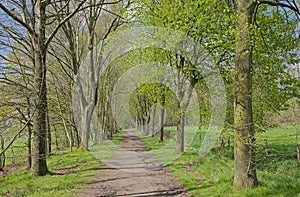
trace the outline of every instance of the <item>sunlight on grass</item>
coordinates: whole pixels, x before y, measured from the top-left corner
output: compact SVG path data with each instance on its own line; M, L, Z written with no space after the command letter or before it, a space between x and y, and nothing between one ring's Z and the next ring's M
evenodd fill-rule
M6 184L1 184L0 189L0 196L69 196L74 196L74 193L78 192L78 190L87 184L96 173L96 169L100 167L101 163L95 159L93 155L88 152L84 150L77 150L73 152L64 152L58 153L52 156L48 160L48 164L50 173L45 176L41 177L34 177L30 176L30 172L26 167L22 167L12 174L4 177L0 177L0 182ZM75 169L63 175L56 173L56 171L65 170L67 171L71 169Z
M46 176L38 177L32 177L28 168L26 167L22 167L11 174L0 178L0 196L10 196L14 197L18 196L41 197L68 197L75 196L84 187L91 183L95 175L99 173L99 169L102 164L100 160L96 159L92 153L82 149L78 149L72 152L67 151L63 152L59 152L49 157L47 163L50 171ZM117 147L121 144L125 131L121 131L111 140Z
M264 133L257 134L257 171L259 182L259 187L254 189L238 191L239 192L232 193L234 163L233 158L233 142L231 147L227 147L223 148L218 145L208 154L200 159L198 149L201 146L200 135L202 131L198 132L190 148L175 161L168 166L173 175L181 181L187 191L194 196L231 196L238 197L251 196L255 197L260 196L300 196L300 164L297 160L296 151L296 141L300 141L300 137L296 138L297 127L281 127L272 129ZM143 140L147 146L151 149L156 147L155 139L146 136ZM270 155L265 157L265 148L264 139L268 140ZM232 138L232 133L227 134Z

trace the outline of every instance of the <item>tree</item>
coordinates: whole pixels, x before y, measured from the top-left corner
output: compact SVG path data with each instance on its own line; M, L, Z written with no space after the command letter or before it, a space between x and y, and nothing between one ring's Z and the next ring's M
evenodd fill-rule
M47 132L47 90L46 86L47 70L46 63L47 51L49 44L62 25L74 15L81 7L84 3L84 1L79 2L76 8L60 22L47 36L46 31L48 16L47 9L50 5L54 7L59 7L61 2L54 2L38 0L36 2L30 1L32 2L22 1L18 2L14 1L7 1L7 7L1 3L0 6L1 11L7 15L11 20L19 26L19 30L28 33L32 44L34 68L34 102L36 109L34 114L33 135L32 158L31 174L35 176L38 175L44 175L48 172L46 158L47 150L46 146ZM52 16L61 14L59 11ZM61 8L66 8L63 4ZM19 9L10 9L8 8L17 8ZM66 2L67 5L70 2Z
M140 1L135 1L143 7L143 9L136 12L140 20L141 25L152 25L165 27L185 32L191 37L203 44L208 51L212 51L217 48L225 46L223 52L220 48L216 53L215 57L221 62L226 61L227 57L229 43L231 42L230 36L226 37L222 35L228 32L233 32L230 24L234 15L221 18L222 13L231 13L232 11L225 1L218 2L206 0L204 1L185 1L177 0L173 1L169 0L153 1L154 0ZM179 86L181 85L184 80L188 78L193 87L193 89L197 82L203 82L203 76L196 72L195 66L189 62L183 57L178 54L170 53L165 52L165 56L170 66L177 69L183 78L178 78ZM184 143L185 111L189 101L183 102L182 98L190 93L187 91L183 91L180 87L179 90L176 94L178 95L178 106L179 110L176 114L178 115L176 143L176 148L177 152L184 152Z
M252 18L255 7L255 2L252 0L237 0L237 11L238 15L237 28L236 60L235 95L235 118L234 116L235 124L235 139L234 158L235 162L234 173L234 187L239 188L249 188L257 186L258 184L256 173L255 156L255 149L254 144L255 142L252 109L252 74L251 76L252 68L252 55L251 30Z
M298 25L299 6L296 0L279 1L275 0L264 1L252 0L222 1L171 1L167 0L155 1L151 0L143 1L135 0L144 8L137 12L142 25L149 24L182 30L200 42L210 52L217 62L226 83L228 103L227 123L235 129L236 138L235 149L235 174L234 183L235 189L257 187L257 182L255 162L255 149L254 126L259 127L266 126L265 121L266 115L276 113L286 106L288 100L295 95L295 78L290 73L290 64L298 63L298 48L294 48L299 39L295 37ZM291 14L295 12L296 16Z
M256 173L255 156L255 148L254 125L253 119L252 98L253 61L252 55L253 47L253 24L256 22L254 17L257 12L260 5L267 5L279 7L282 9L286 8L298 14L300 13L298 6L296 1L284 3L277 1L263 1L241 0L237 0L237 12L238 16L237 21L237 26L236 59L236 65L235 70L236 74L235 79L235 113L234 117L235 123L235 139L234 156L235 160L234 177L234 188L239 189L244 188L248 189L249 188L256 187L258 184ZM283 54L275 54L275 58L277 58ZM295 49L286 48L285 50L290 51ZM287 20L293 20L292 18ZM281 73L285 73L283 70ZM279 84L275 84L277 87Z
M89 142L91 133L91 129L92 121L95 116L95 108L98 102L99 79L98 78L101 69L101 65L98 65L97 58L103 48L105 40L109 34L117 29L120 25L124 23L121 16L123 11L124 11L122 6L115 14L114 5L119 5L119 3L126 8L126 7L130 5L130 1L122 5L122 1L115 1L107 2L101 1L98 5L96 0L89 0L89 8L86 12L87 34L87 58L84 63L81 67L76 78L76 93L80 95L79 98L75 98L79 106L78 111L81 113L78 121L82 139L82 146L87 149L89 148ZM101 17L105 16L105 11L113 16L108 21L108 25L101 30L98 35L96 31Z
M18 123L24 124L28 122L27 126L28 136L27 144L28 150L28 164L31 168L31 151L32 129L32 121L27 122L30 119L33 109L31 96L32 92L32 86L31 88L32 80L32 74L31 63L30 58L27 53L23 53L17 49L18 46L15 42L13 46L9 45L6 47L12 47L10 52L5 55L1 57L5 60L5 69L0 74L1 75L0 80L2 96L0 104L1 108L0 118L3 122L7 130L9 129L16 130L18 126ZM1 133L2 139L6 141L6 132ZM9 31L2 34L3 38L4 37L9 35ZM17 35L16 37L12 37L12 40L19 38ZM5 47L6 45L4 42L3 44ZM9 122L9 124L4 123Z
M175 98L170 89L162 84L155 82L149 82L141 85L132 95L130 101L130 113L134 118L136 120L137 128L141 131L146 135L150 135L154 137L155 132L158 132L157 128L159 128L160 136L159 134L159 138L162 143L164 134L163 133L164 128L165 110L170 110ZM156 118L157 112L160 115L159 120ZM161 108L157 108L157 104L161 104ZM171 101L166 104L166 100ZM151 133L150 131L151 128Z

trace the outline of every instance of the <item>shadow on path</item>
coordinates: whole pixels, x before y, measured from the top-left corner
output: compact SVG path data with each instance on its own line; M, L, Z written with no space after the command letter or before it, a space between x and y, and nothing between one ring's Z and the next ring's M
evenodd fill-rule
M168 196L191 197L183 188L180 182L173 177L166 167L161 166L147 149L141 140L137 137L135 133L128 130L124 137L122 145L112 158L108 159L105 163L106 165L102 167L100 173L88 187L84 189L82 193L78 196L83 197L92 197L96 196L100 197L117 196L145 196L149 197L160 196Z

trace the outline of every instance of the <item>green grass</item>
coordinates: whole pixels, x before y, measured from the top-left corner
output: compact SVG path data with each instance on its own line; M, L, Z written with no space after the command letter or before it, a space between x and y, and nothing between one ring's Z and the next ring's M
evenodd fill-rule
M164 133L164 138L163 142L161 142L159 136L160 138L160 132L154 133L156 134L152 137L147 135L145 135L140 131L135 130L136 135L139 137L150 151L153 150L157 150L168 143L170 139L170 137L165 137L168 136L174 136L175 131L174 128L175 127L167 127L169 128L165 128Z
M17 170L13 173L4 177L0 177L0 182L2 183L0 187L0 196L22 196L58 196L56 197L65 196L72 196L88 183L96 173L96 169L100 167L101 163L95 159L93 155L88 152L84 150L77 150L73 152L64 152L58 153L52 156L48 160L48 164L50 173L45 176L39 177L33 177L31 176L28 168L24 167ZM63 175L54 172L63 170L72 169L72 168L76 171Z
M118 146L120 146L122 142L124 135L126 132L125 130L119 130L121 131L117 131L119 132L113 136L112 141L112 142Z
M24 164L25 161L27 161L27 152L28 154L27 142L24 136L18 138L13 144L5 153L5 166L11 166L20 165ZM9 144L10 140L9 140L5 143L5 147Z
M260 187L246 191L237 191L233 193L232 187L233 181L233 170L234 164L232 155L233 147L225 147L227 148L216 147L208 154L204 157L198 158L199 138L200 132L196 134L195 141L188 150L168 166L173 175L179 179L187 190L195 196L229 196L233 197L256 196L278 196L298 197L300 193L300 164L297 160L295 147L297 127L282 127L280 128L271 129L265 133L257 134L257 173ZM93 180L95 174L101 165L94 155L84 150L77 150L73 152L63 152L55 154L48 159L48 164L50 173L42 177L30 177L29 170L24 167L9 175L4 177L0 177L0 196L41 196L75 196L80 190ZM160 143L156 137L142 137L142 139L150 150L157 150L171 139L165 138L166 142ZM114 145L119 146L123 137L124 131L113 139ZM269 151L269 156L265 156L264 143L264 139L268 139ZM69 169L75 169L75 171L64 175L54 173Z
M297 160L296 151L296 137L297 127L282 127L280 128L271 129L264 133L257 135L257 174L259 181L259 187L254 189L233 192L233 171L234 167L233 154L233 142L230 147L222 148L217 146L208 154L202 158L198 158L198 149L201 144L199 138L203 132L197 132L194 143L191 145L192 149L189 149L168 166L170 170L182 183L187 191L196 196L232 196L236 197L253 196L269 196L296 197L300 196L300 164ZM265 156L264 139L268 139L269 151L269 157ZM143 140L150 149L156 144L149 143L155 140L146 138ZM232 132L228 134L232 137ZM297 140L300 141L300 135Z
M122 142L125 131L121 131L116 134L115 134L111 140L105 140L103 143L95 144L90 145L89 149L92 154L99 160L104 161L110 158L116 153L120 146Z
M59 152L49 157L47 160L48 167L50 172L46 175L41 177L32 177L28 168L26 167L22 167L11 174L0 178L0 196L18 197L22 196L37 197L66 197L77 196L80 190L92 182L96 173L100 173L99 170L102 164L92 153L82 149L78 149L72 152L67 151L63 152ZM112 141L117 145L120 145L125 132L123 131L115 136Z
M160 148L166 144L169 140L169 138L165 138L163 142L160 141L158 136L151 137L147 136L139 135L139 137L143 142L149 150L156 150Z

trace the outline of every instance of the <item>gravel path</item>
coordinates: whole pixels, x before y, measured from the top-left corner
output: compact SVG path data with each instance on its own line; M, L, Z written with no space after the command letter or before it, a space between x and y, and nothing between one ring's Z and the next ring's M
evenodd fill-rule
M146 148L141 140L136 135L133 131L128 131L124 137L122 145L113 157L105 162L106 164L102 169L99 175L79 196L82 197L89 196L87 197L100 196L145 196L149 197L154 196L171 196L188 197L192 196L185 192L180 182L173 177L166 167L161 166Z

